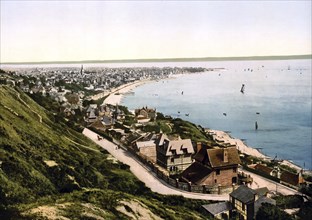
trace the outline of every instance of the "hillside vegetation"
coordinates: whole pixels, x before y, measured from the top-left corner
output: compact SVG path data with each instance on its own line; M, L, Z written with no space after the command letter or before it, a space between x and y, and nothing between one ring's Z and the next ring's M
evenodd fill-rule
M185 199L178 196L164 196L153 193L129 171L129 166L110 160L107 152L91 142L81 134L76 132L54 118L53 114L37 104L30 98L20 91L0 84L0 219L130 219L138 219L142 218L149 219L200 219L205 217L199 212L200 205L204 202Z

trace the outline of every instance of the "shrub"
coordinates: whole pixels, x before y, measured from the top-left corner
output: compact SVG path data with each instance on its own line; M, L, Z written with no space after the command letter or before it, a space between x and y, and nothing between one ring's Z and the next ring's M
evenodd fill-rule
M288 214L272 204L264 203L259 209L257 213L256 218L258 220L292 220L292 217Z
M298 195L290 195L286 196L278 196L274 198L276 200L277 206L283 209L289 209L296 208L300 208L304 201L302 196Z

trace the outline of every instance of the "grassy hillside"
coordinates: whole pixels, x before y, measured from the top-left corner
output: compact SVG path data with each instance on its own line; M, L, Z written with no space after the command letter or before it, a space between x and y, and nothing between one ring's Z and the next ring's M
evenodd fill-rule
M157 219L157 216L166 219L199 219L204 217L198 210L203 201L194 201L175 196L166 197L153 193L129 171L129 167L121 163L115 163L109 159L109 154L91 142L82 135L72 130L65 125L55 122L53 115L38 105L30 98L22 92L0 84L0 219L48 219L65 217L69 219L137 219L146 215L148 219Z

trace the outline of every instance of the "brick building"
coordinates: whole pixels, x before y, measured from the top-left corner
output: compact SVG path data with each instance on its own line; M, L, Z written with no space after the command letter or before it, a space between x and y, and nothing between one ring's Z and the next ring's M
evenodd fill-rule
M185 170L183 172L181 177L184 181L193 183L197 185L201 185L216 186L214 185L223 186L232 186L232 184L237 184L238 179L237 175L237 171L240 161L237 149L234 147L228 147L230 148L225 148L209 149L203 148L198 151L194 158L195 162Z

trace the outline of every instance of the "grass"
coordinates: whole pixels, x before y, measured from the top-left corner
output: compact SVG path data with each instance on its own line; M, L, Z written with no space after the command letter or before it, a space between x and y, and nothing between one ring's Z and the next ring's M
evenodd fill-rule
M0 171L0 218L5 219L13 217L17 219L41 219L37 214L27 214L24 218L20 213L25 213L31 209L44 205L58 208L57 204L71 203L61 208L62 216L74 219L91 219L84 215L82 209L107 219L127 219L125 215L115 209L121 198L137 199L147 205L154 214L162 216L166 219L180 219L186 214L190 219L203 217L200 213L187 207L181 202L172 206L166 202L166 197L158 195L152 192L130 172L129 167L121 163L116 164L107 159L107 153L81 134L68 127L61 121L55 123L51 113L37 104L28 96L7 86L0 86L0 159L2 163ZM83 205L89 202L96 208L104 211L94 212ZM51 167L46 164L44 160L52 160L58 164ZM38 113L44 119L41 124L34 111ZM21 94L20 96L25 103L17 100L17 91ZM183 201L183 198L175 198ZM198 203L194 201L196 207Z

